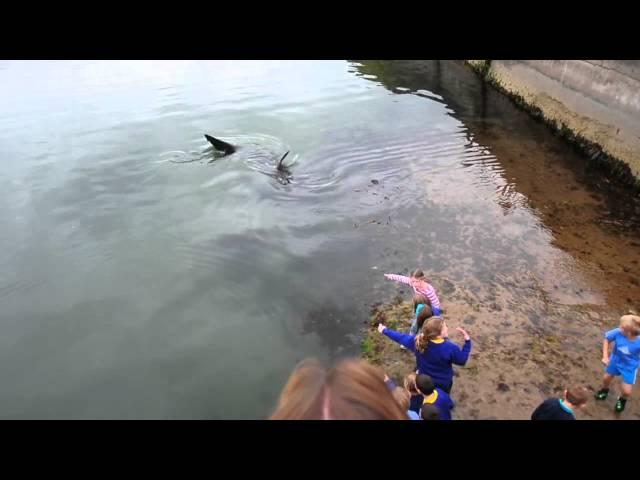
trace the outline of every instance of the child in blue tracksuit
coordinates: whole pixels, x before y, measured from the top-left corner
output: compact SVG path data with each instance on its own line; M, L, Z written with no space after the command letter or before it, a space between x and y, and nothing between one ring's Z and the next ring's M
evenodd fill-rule
M624 410L627 401L632 392L632 388L636 381L637 372L640 365L640 317L633 315L625 315L620 318L620 327L606 332L603 344L603 354L602 361L606 366L606 372L603 379L603 387L595 395L596 400L603 400L607 398L611 381L616 376L622 376L622 393L615 404L615 412L620 413ZM609 347L614 341L615 349L609 358Z
M423 326L421 333L416 336L393 331L381 324L378 325L378 331L415 353L418 373L431 376L435 385L450 394L453 381L453 364L464 366L468 360L471 349L471 340L467 332L461 328L456 329L464 338L464 345L462 349L447 339L448 329L443 319L438 317L431 317Z
M441 389L435 386L431 377L420 373L416 378L416 385L418 389L424 396L423 407L426 405L433 405L438 408L441 420L452 420L451 411L455 406L455 405L448 393Z

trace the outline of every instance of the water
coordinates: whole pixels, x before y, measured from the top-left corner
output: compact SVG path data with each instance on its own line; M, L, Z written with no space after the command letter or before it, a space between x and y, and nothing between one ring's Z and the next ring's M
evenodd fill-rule
M628 195L601 181L571 149L482 83L462 65L454 62L108 61L54 62L0 62L0 223L0 418L262 418L270 413L281 387L296 362L311 355L328 360L359 353L361 334L372 302L389 300L402 289L382 279L383 272L405 272L420 265L439 288L454 327L475 310L479 366L484 350L521 346L531 336L556 328L558 318L570 318L561 329L578 356L598 346L600 330L614 327L621 310L633 305L637 296L637 210ZM213 161L204 132L240 146L236 154ZM598 382L598 352L575 364L575 375ZM285 185L272 176L278 159L288 150L293 180ZM534 404L546 387L537 385L529 396ZM523 417L528 404L510 414Z

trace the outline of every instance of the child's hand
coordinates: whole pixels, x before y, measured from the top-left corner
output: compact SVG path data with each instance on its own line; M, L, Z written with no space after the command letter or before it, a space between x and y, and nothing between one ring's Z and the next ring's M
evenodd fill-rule
M463 336L465 341L469 341L470 340L470 336L469 335L463 328L459 327L455 329Z
M384 381L386 384L390 379L386 373L385 372Z
M609 358L605 357L604 358L603 356L602 361L605 366L608 366L609 362Z
M380 325L379 323L377 330L378 328L379 333L383 333L386 328L386 326L384 326L384 325L380 323Z

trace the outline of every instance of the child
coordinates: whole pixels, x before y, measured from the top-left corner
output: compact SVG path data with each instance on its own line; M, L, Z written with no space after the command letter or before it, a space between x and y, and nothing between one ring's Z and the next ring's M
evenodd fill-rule
M423 395L417 390L416 381L416 373L411 373L404 377L404 386L411 396L410 399L410 405L409 409L419 414L424 399Z
M412 408L412 393L407 388L407 378L405 378L405 388L397 387L392 379L385 374L384 379L385 383L391 392L396 401L407 413L408 417L412 420L419 420L420 418L417 412L419 411L419 406L416 408ZM414 383L413 387L415 390L415 374L413 374L414 378ZM420 405L422 402L422 396L420 396Z
M421 328L424 322L425 321L433 316L433 310L430 302L424 295L420 294L415 294L413 300L413 309L415 314L412 323L410 331L410 335L416 335Z
M640 322L640 317L633 315L625 315L620 318L620 327L606 332L603 344L603 353L602 362L607 366L603 381L603 387L595 395L596 400L603 400L607 398L609 391L609 386L614 376L622 376L622 393L615 404L615 412L620 413L625 409L626 403L632 391L632 387L635 383L637 371L640 363ZM615 349L609 359L609 345L615 341Z
M437 295L433 286L428 283L422 270L415 270L410 277L392 274L384 274L385 278L401 283L406 284L411 286L416 294L422 294L428 298L432 307L434 315L438 316L442 314L440 303Z
M415 412L410 409L410 395L408 391L401 387L395 387L392 393L395 400L403 411L407 412L407 416L412 420L420 420L420 416Z
M425 403L422 407L420 411L420 415L422 420L439 420L441 419L440 415L440 411L435 405L431 404L427 404Z
M423 326L420 334L415 336L394 331L381 324L378 325L378 331L415 353L418 370L418 374L426 374L431 376L436 386L450 394L453 380L453 371L452 364L463 366L467 363L471 349L471 340L467 332L461 328L456 329L464 338L464 345L462 349L448 339L448 328L444 320L438 317L431 317Z
M448 394L443 390L435 386L431 377L424 374L419 374L416 378L416 385L418 389L424 396L424 404L429 405L433 405L438 408L441 420L452 420L451 411L454 407L454 403Z
M409 333L412 335L416 335L423 325L425 321L433 316L433 312L430 304L427 298L420 294L415 295L413 300L414 308L415 315ZM407 348L402 345L401 346L402 350Z
M577 409L582 408L587 405L588 393L584 387L574 387L564 391L564 399L550 398L546 400L536 408L531 417L531 420L575 420L574 411Z

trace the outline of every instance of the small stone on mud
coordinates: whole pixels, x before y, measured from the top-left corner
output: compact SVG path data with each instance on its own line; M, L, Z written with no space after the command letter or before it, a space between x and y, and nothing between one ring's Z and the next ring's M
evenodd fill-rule
M506 392L510 390L510 387L505 383L502 382L497 385L497 390L501 392Z
M476 318L472 316L472 317L467 318L462 322L467 325L471 325L475 324L476 320Z

